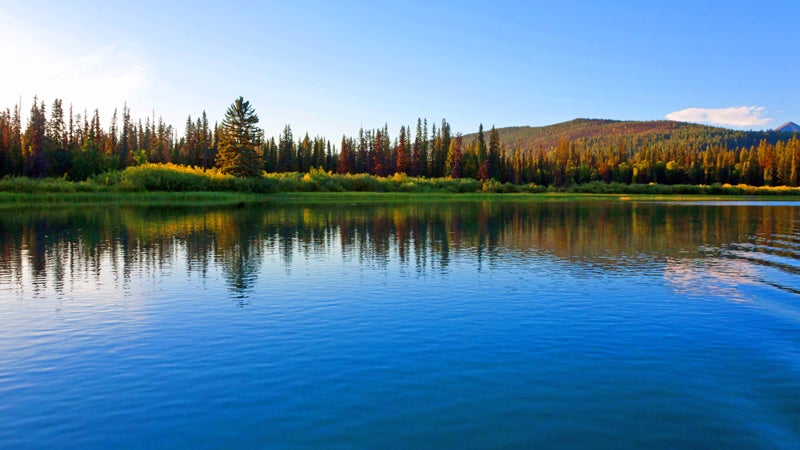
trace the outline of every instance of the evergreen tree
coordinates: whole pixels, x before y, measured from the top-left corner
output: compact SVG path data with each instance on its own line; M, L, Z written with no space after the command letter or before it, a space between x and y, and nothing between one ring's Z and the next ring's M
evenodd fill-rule
M182 164L194 166L199 165L198 144L197 134L195 124L190 115L186 120L184 137L180 146L180 156L178 161Z
M218 151L216 163L222 172L233 174L237 176L257 176L261 174L261 144L263 132L257 126L259 119L250 103L239 96L228 109L219 131Z
M265 172L272 173L277 171L278 158L278 154L277 145L273 136L263 145L263 167Z
M493 125L492 127L489 139L488 162L489 169L488 174L489 178L493 178L498 180L502 180L502 161L503 161L501 149L501 143L498 130Z
M419 175L425 177L430 176L429 153L429 146L428 133L427 118L423 120L422 140L422 144L419 158L420 162Z
M0 112L0 178L9 174L9 155L11 144L11 117L10 112L7 108L5 111Z
M396 159L396 173L404 173L408 174L412 172L411 159L408 152L406 134L406 130L404 126L401 126L399 140L396 149L397 158Z
M319 136L314 137L313 146L312 159L311 166L318 168L326 169L327 165L325 149L326 141L325 139Z
M443 176L443 162L441 166L439 164L440 161L439 156L441 144L441 134L437 131L435 122L431 128L429 163L429 176L434 177L439 177Z
M451 127L449 123L444 119L442 119L442 123L440 131L441 137L440 160L443 166L447 156L448 151L450 147L451 141ZM447 176L448 174L443 171L442 176Z
M333 171L337 167L338 161L334 154L336 150L334 145L333 147L329 139L326 144L325 167L325 171Z
M479 171L478 157L476 149L477 145L477 141L475 141L466 145L462 158L462 177L478 179Z
M450 177L455 178L461 178L462 174L462 158L463 156L462 137L460 133L451 141L446 158L446 169Z
M64 119L62 101L56 98L51 109L50 119L47 126L46 146L46 156L49 166L49 175L54 176L61 177L68 171L70 162L70 154L68 150L68 136Z
M487 160L487 149L484 134L484 130L482 122L479 126L479 129L477 139L478 140L477 145L477 150L478 160L481 165Z
M23 137L23 151L26 176L34 177L45 177L47 174L48 166L45 154L46 136L47 126L44 101L39 106L35 97L34 102L30 112L29 122L25 133Z
M337 173L342 174L352 173L355 160L354 149L354 141L343 136L342 138L341 149L339 155L338 164L336 170Z
M120 141L119 157L121 166L126 167L129 163L129 157L132 146L131 137L132 139L133 131L131 124L130 112L126 104L123 105L122 122L122 127Z
M412 147L411 164L411 168L409 174L412 176L422 176L423 146L424 137L422 133L422 122L420 118L418 118L416 129L415 139Z
M294 162L294 144L292 131L290 126L287 124L279 137L278 150L278 172L290 172L293 170Z
M371 156L371 169L370 173L374 175L381 176L386 175L385 171L384 154L384 150L383 146L384 142L382 130L377 130L373 142Z
M14 175L22 175L24 171L24 162L22 148L21 117L21 99L15 106L11 120L11 130L10 139L11 143L9 153L9 159L10 173Z
M119 134L118 125L118 117L117 110L115 107L112 117L108 133L106 134L106 138L104 141L104 150L106 154L112 156L116 158L118 155L118 148L117 150Z
M198 145L198 150L200 154L202 167L206 169L211 167L211 162L214 160L215 156L212 151L212 138L206 113L204 109L201 115L196 126L199 134Z
M370 166L370 151L369 138L366 134L364 129L360 127L358 138L358 145L355 154L355 163L352 168L352 173L367 173Z

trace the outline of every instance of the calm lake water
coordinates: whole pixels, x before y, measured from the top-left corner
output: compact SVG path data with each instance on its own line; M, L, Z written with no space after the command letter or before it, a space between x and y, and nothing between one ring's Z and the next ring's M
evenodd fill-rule
M278 206L219 209L104 208L0 211L0 446L4 448L304 448L800 448L800 203L676 204L605 202L443 202L391 205Z

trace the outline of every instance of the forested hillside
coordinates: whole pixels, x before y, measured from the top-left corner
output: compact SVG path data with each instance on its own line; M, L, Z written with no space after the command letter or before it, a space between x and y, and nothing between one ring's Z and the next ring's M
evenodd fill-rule
M339 173L367 173L377 175L404 173L412 176L470 178L561 187L595 181L627 183L698 184L800 185L800 141L796 134L772 132L748 132L669 121L642 122L582 119L544 127L519 127L485 130L466 135L454 134L447 120L432 124L419 118L414 126L400 126L396 133L387 126L332 141L324 137L295 137L289 124L278 137L265 137L260 145L259 165L266 172L308 172L312 167ZM221 164L217 154L221 128L209 123L205 112L187 119L181 131L155 117L134 118L127 107L102 120L98 111L77 113L56 99L49 108L35 98L23 126L20 104L0 112L0 176L61 177L78 181L106 171L119 170L148 162L174 163L210 169Z
M778 132L749 132L682 122L668 121L626 121L595 119L577 119L570 121L547 126L535 127L526 126L498 128L500 139L510 148L526 151L555 148L561 140L573 141L582 140L598 145L613 145L623 137L634 146L640 146L657 141L673 140L690 140L700 143L738 147L757 145L764 136L772 143L788 136ZM477 134L469 134L464 137L469 140L477 138Z
M745 131L670 121L622 121L591 119L577 119L572 121L541 127L510 127L497 130L504 149L504 160L511 165L508 175L516 181L563 185L597 180L630 183L702 184L719 183L762 185L797 185L800 160L797 140L792 134L773 131ZM479 140L479 134L464 136L468 141Z

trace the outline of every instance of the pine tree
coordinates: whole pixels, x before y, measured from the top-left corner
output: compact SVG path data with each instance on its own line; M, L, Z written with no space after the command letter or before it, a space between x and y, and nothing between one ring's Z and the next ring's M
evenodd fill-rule
M404 173L408 174L412 172L411 159L409 156L407 144L406 133L405 127L401 125L399 140L396 149L396 173Z
M198 143L201 160L203 168L211 168L211 162L215 158L211 148L212 144L212 135L205 110L204 110L198 120L196 128L199 133L199 139Z
M115 107L112 117L104 147L106 154L116 157L118 156L118 148L117 150L118 142L118 117L117 110Z
M332 146L331 141L327 140L326 146L325 165L325 170L330 171L334 170L337 166L338 161L334 154L336 151L335 146Z
M363 128L360 128L358 138L358 145L356 149L354 161L356 161L352 168L352 173L367 173L370 166L370 150L369 139Z
M296 165L294 168L295 171L302 173L306 172L310 169L311 161L311 150L312 145L308 133L306 132L305 136L298 144L297 150Z
M133 132L131 124L130 111L126 104L123 105L122 122L122 126L120 140L119 158L121 166L124 167L128 165L131 148L133 148L131 140Z
M449 176L453 178L461 178L462 174L462 160L463 154L462 137L460 132L450 143L447 155L445 167Z
M341 145L341 149L339 155L338 164L336 170L337 173L342 174L352 173L355 159L354 150L354 142L352 138L347 138L343 135Z
M420 162L419 175L425 177L429 176L430 172L429 157L429 148L428 131L427 118L423 120L422 140L422 144L420 152Z
M384 141L382 134L382 130L377 130L373 141L371 157L371 168L370 173L379 176L386 176L385 167L383 155L384 153L383 145Z
M238 176L259 176L261 172L261 144L263 131L257 126L259 119L250 103L239 96L228 109L219 131L218 151L216 163L223 173L229 173Z
M410 176L420 176L422 173L423 142L424 140L422 132L422 122L420 118L418 118L415 138L412 149Z
M68 151L68 137L64 120L62 101L57 98L52 105L50 119L47 126L46 147L46 157L50 167L50 175L59 177L64 175L68 171L70 162L70 155Z
M11 130L10 139L11 143L9 153L9 163L11 175L21 175L24 171L24 162L22 148L21 115L20 109L21 107L21 99L15 106L11 120Z
M10 171L9 164L9 155L11 144L11 117L10 110L6 109L5 111L0 112L0 177L8 175Z
M293 169L295 157L294 152L294 144L292 131L290 125L287 124L279 137L278 152L278 172L291 172Z
M479 164L483 164L487 159L487 150L484 133L484 128L482 122L479 126L477 147L477 152Z
M198 143L198 138L195 123L189 114L185 126L184 138L180 150L180 155L179 162L182 164L195 166L199 164Z
M26 176L43 178L47 175L48 167L45 150L47 126L44 101L39 107L37 104L37 98L35 98L31 109L28 126L24 135L22 144Z
M489 140L488 160L489 166L489 178L493 178L498 180L502 180L502 170L501 143L498 130L492 125Z
M277 149L277 145L274 137L271 137L270 140L265 143L263 147L263 158L262 162L264 171L270 173L277 172L277 157L278 153Z

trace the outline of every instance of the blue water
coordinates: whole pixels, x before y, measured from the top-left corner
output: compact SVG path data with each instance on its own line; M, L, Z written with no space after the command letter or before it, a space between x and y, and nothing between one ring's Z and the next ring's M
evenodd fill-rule
M800 448L800 204L785 204L491 203L351 205L176 211L130 208L77 211L9 211L0 216L0 442L1 448L533 448Z

